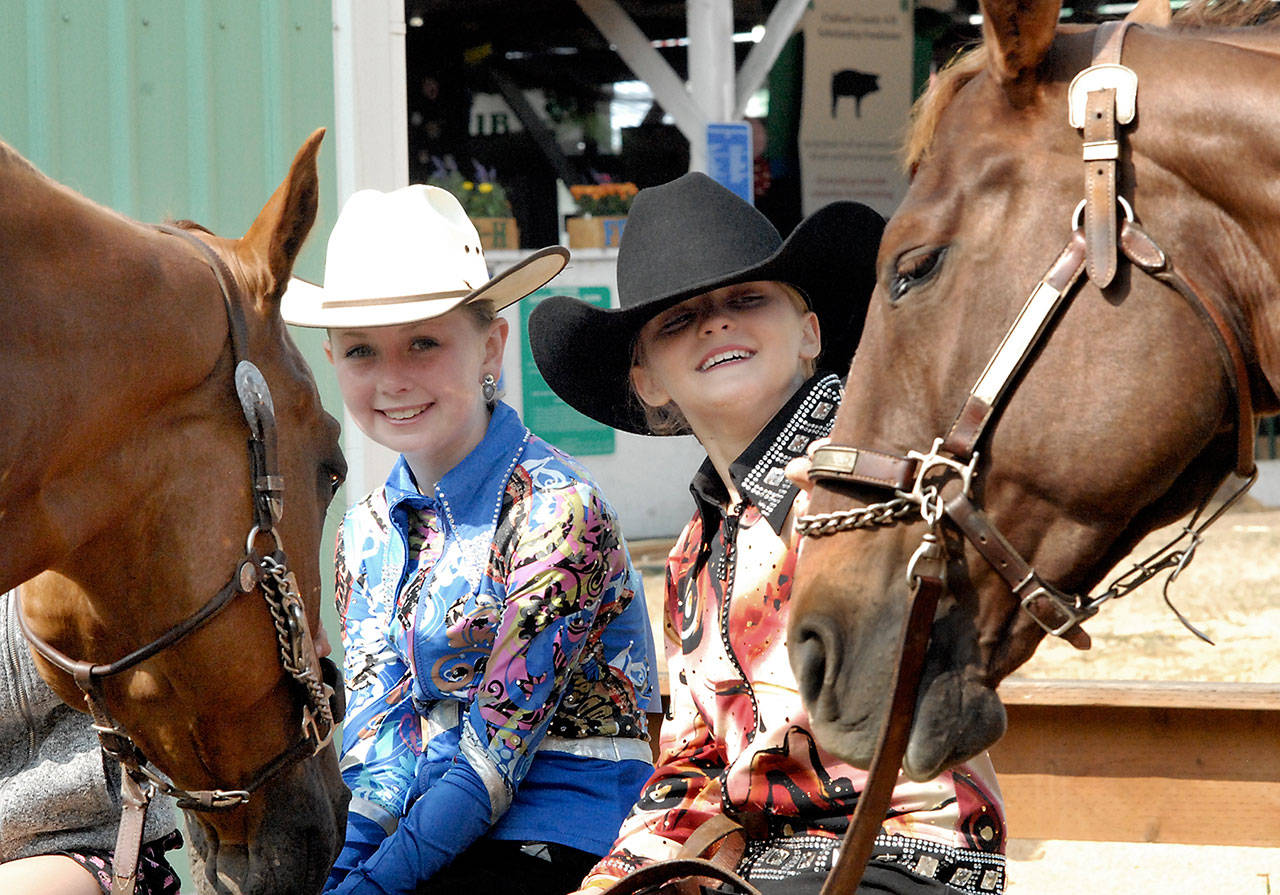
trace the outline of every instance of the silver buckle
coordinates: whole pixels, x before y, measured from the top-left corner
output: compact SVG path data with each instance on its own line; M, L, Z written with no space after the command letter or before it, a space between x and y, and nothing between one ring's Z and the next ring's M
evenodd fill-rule
M1135 116L1136 108L1137 74L1126 66L1116 63L1102 63L1085 68L1073 78L1068 89L1069 121L1072 128L1080 129L1084 127L1088 94L1096 90L1115 89L1115 112L1117 124L1129 124Z
M921 515L925 522L932 526L943 516L942 498L935 487L924 488L924 478L934 467L942 467L950 469L959 475L962 486L962 492L967 498L971 493L971 483L979 457L976 451L969 462L965 464L940 454L944 438L938 437L934 441L928 453L924 454L916 451L908 451L906 455L908 459L916 460L919 464L911 492L895 491L895 495L908 500L920 507Z
M1097 607L1089 605L1079 606L1068 602L1041 583L1021 600L1021 607L1049 634L1061 638L1070 630L1087 620L1097 613ZM1041 618L1032 608L1032 602L1041 596L1045 596L1061 616L1065 616L1067 620L1056 626Z

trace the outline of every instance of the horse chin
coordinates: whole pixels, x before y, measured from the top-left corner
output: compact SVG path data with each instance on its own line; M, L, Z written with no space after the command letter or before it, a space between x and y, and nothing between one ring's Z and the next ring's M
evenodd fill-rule
M1006 728L1006 710L993 689L964 675L962 669L936 675L922 686L902 767L907 776L916 781L929 780L948 768L979 754L1001 738Z
M349 795L336 771L336 759L331 748L320 755L295 767L292 772L254 793L251 799L260 801L264 815L248 843L233 840L220 834L221 819L217 814L186 813L193 882L201 895L315 895L320 892L345 836L346 805ZM336 789L330 782L337 779Z

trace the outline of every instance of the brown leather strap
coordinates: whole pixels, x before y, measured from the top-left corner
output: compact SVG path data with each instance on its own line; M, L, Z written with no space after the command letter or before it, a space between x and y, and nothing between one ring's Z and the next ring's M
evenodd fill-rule
M1154 240L1136 223L1126 221L1121 229L1120 244L1126 256L1148 274L1165 283L1183 296L1210 326L1215 335L1237 410L1237 455L1235 472L1242 477L1249 477L1255 469L1254 450L1255 425L1249 372L1249 360L1237 329L1230 323L1228 312L1220 306L1213 294L1197 288L1178 268Z
M732 871L736 869L745 851L746 843L746 831L737 821L724 814L716 814L701 824L685 842L678 857L683 858L703 858L726 870Z
M993 409L997 406L1029 355L1033 352L1046 328L1070 293L1083 268L1086 252L1084 235L1078 230L1073 232L1067 243L1029 296L981 375L972 387L966 400L944 439L942 449L959 458L970 459L991 417Z
M1081 650L1088 647L1088 639L1080 625L1081 621L1095 614L1097 610L1084 610L1079 599L1068 596L1043 580L1034 569L1008 541L983 512L976 507L963 492L946 499L944 507L947 516L1007 584L1024 609L1047 631L1061 637Z
M937 605L945 588L941 578L922 574L915 580L902 636L903 644L888 714L871 766L866 786L859 797L854 816L846 833L837 862L823 885L820 895L848 895L855 892L862 878L876 838L886 817L906 749L913 720L919 685Z
M1116 170L1120 149L1116 126L1116 89L1110 88L1091 91L1087 96L1083 126L1083 158L1085 166L1085 210L1084 225L1087 247L1087 268L1089 279L1099 288L1105 288L1113 279L1117 269ZM1123 22L1106 22L1096 32L1093 64L1119 64L1125 35L1130 24Z
M813 450L809 475L814 480L831 480L855 484L866 484L898 490L909 490L913 484L918 461L883 452L836 445L825 445Z
M121 779L122 814L112 861L113 871L111 890L112 895L132 895L135 889L139 859L146 819L152 792L150 786L144 786L127 768L122 770Z
M761 895L758 890L735 873L719 867L709 861L691 858L676 858L671 860L655 862L639 868L621 879L606 891L603 895L633 895L648 890L682 895L686 892L699 893L702 887L725 883L735 886L743 895Z
M1087 247L1087 269L1089 278L1100 290L1110 284L1117 270L1116 213L1116 162L1119 156L1119 145L1115 131L1115 89L1105 89L1089 92L1083 133L1085 157L1085 206L1084 225Z

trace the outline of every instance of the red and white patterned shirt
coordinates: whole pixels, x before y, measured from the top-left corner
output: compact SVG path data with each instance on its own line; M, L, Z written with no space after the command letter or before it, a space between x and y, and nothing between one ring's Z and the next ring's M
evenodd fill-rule
M743 821L754 837L774 842L824 842L842 837L868 774L840 761L816 743L787 656L786 628L796 549L783 537L796 490L782 475L782 468L814 439L828 433L841 394L839 379L829 375L806 383L730 469L743 503L727 510L728 493L708 462L692 483L698 509L667 559L664 629L671 693L670 713L662 726L659 763L611 850L584 880L584 887L605 887L642 864L674 857L697 826L719 812ZM900 776L876 852L962 892L979 893L1003 891L1005 828L1002 800L989 758L984 754L921 784ZM825 871L800 850L794 870Z

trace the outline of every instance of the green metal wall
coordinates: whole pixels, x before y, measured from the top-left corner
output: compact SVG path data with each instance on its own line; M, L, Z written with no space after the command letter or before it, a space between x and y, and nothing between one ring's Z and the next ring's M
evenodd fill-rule
M337 214L333 139L334 101L331 4L323 0L0 0L0 136L49 176L122 213L146 222L188 217L227 237L242 235L285 174L297 148L316 126L331 128L320 155L322 191L319 220L296 269L309 280L322 277L325 239ZM322 331L294 329L294 336L315 371L326 407L341 420L341 401L321 347ZM324 603L327 625L337 648L330 579ZM334 525L345 503L340 496L334 503L324 544L331 545ZM170 853L185 880L184 891L191 891L185 855ZM321 555L322 570L329 567L331 552L327 545Z
M241 233L286 171L295 149L314 127L333 124L332 30L329 3L318 0L96 0L2 0L3 23L0 34L0 135L49 175L122 213L148 221L170 215L195 219L223 234ZM322 156L327 201L321 211L331 219L334 191L331 145ZM303 264L317 265L315 247Z

